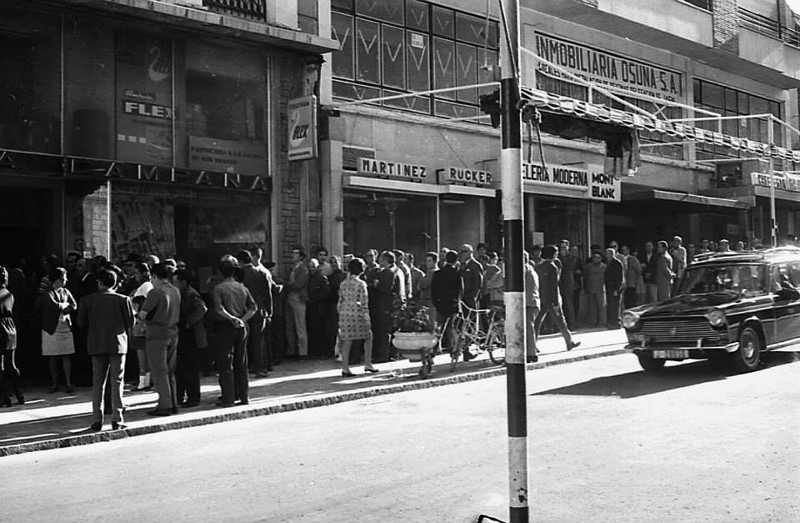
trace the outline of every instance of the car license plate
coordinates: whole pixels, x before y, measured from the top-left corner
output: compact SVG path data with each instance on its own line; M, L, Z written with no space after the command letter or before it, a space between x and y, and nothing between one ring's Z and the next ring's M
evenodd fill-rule
M653 358L658 359L685 359L689 357L689 350L653 350Z

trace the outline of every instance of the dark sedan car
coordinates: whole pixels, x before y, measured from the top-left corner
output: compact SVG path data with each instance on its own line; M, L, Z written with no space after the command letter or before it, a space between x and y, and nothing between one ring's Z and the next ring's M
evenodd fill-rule
M661 369L667 360L728 358L734 369L740 372L752 371L758 367L761 352L800 343L800 249L792 247L763 250L712 254L687 266L672 298L656 304L650 304L627 310L623 313L622 322L627 334L630 349L636 354L643 369L650 371Z

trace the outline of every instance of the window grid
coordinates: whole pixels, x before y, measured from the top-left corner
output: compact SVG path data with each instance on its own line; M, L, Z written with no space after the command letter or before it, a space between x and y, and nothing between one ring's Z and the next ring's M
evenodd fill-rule
M418 0L335 0L332 5L334 11L332 16L333 36L340 41L340 51L332 53L333 93L335 99L355 100L452 87L467 86L492 81L498 65L498 22L489 20L488 38L484 38L487 26L485 18ZM478 97L493 88L454 91L405 99L385 101L376 105L400 110L451 117L468 117L480 115Z
M742 116L758 114L771 114L777 118L781 118L781 103L731 88L694 78L693 85L695 107L719 113L725 116ZM722 133L741 138L745 138L764 143L769 143L768 124L767 119L749 119L745 120L723 120L722 125ZM719 156L732 157L741 157L742 153L728 147L717 146L705 143L696 143L697 159L712 159ZM774 134L774 143L779 145L783 144L783 127L776 122L773 126ZM714 121L697 122L697 127L717 131L718 123Z

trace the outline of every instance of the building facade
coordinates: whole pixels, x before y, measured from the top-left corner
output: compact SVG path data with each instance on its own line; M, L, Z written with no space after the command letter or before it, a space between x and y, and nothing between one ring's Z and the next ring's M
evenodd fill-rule
M496 89L500 14L484 1L390 1L334 0L330 22L341 49L327 57L322 79L322 102L339 110L339 116L327 119L321 149L322 241L334 252L362 253L369 248L400 248L417 254L482 242L499 251L502 247L501 212L499 201L499 133L481 115L479 96ZM579 100L601 103L630 112L639 109L671 120L698 118L691 125L765 143L770 139L768 117L703 121L712 116L771 115L797 129L798 46L791 10L781 1L670 1L644 5L639 2L565 1L521 1L522 85ZM682 235L687 243L707 239L745 240L752 245L770 243L769 162L724 146L677 139L653 132L639 132L641 163L631 177L609 167L609 138L579 118L556 118L544 111L540 152L535 134L525 133L524 192L527 245L551 243L567 237L586 255L591 245L606 245L613 240L641 248L644 242ZM800 199L793 163L775 160L775 204L780 238L800 232ZM773 144L796 150L798 133L774 122ZM402 98L391 97L412 92L427 94Z
M67 1L0 2L0 63L3 71L0 92L0 256L4 261L50 253L63 257L69 252L121 260L131 253L176 256L188 261L204 280L221 254L258 243L271 259L282 259L286 242L301 241L300 197L305 162L289 162L287 104L296 97L316 94L321 53L337 48L330 36L329 11L308 0L247 2L213 1L180 2L104 1L91 3Z

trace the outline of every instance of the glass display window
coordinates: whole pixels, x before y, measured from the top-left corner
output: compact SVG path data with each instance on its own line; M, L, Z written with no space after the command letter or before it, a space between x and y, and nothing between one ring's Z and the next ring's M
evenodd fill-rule
M61 143L61 44L60 40L61 26L59 17L40 12L36 13L3 7L0 18L0 106L0 147L11 149L52 153L60 153Z
M186 148L186 153L178 155L180 162L185 162L188 168L253 175L263 175L268 171L266 150L267 128L265 123L266 85L266 60L259 53L232 47L218 46L201 42L187 41L185 45L184 63L182 70L185 80L184 88L177 93L178 116L181 128L185 134L181 146Z

